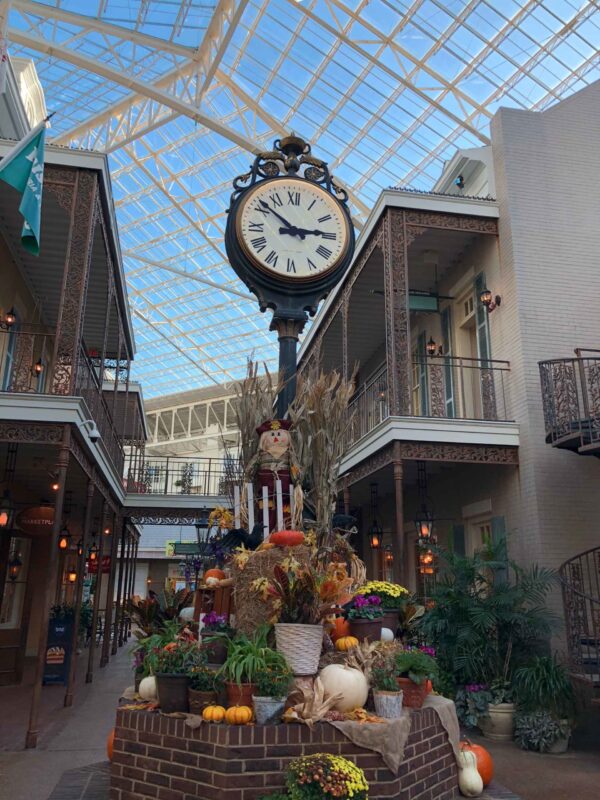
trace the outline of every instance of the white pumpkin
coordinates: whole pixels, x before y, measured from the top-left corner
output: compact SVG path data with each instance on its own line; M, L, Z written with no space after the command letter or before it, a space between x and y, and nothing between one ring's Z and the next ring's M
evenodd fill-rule
M142 679L139 685L138 694L146 701L153 701L157 700L157 696L156 678L153 676L149 676Z
M339 664L331 664L326 667L318 674L327 695L342 694L341 698L333 707L341 713L363 707L367 699L369 687L366 677L360 670Z
M180 621L185 622L192 622L194 615L194 606L189 606L182 609L179 615Z
M483 780L477 769L477 761L474 753L463 749L460 753L458 781L461 794L466 797L476 797L482 794L483 790Z
M394 640L394 634L392 630L388 628L383 627L381 631L381 640L385 642L390 642Z

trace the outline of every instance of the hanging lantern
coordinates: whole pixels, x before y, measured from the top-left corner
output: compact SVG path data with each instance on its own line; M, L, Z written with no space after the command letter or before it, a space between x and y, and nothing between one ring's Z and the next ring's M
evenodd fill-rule
M97 560L98 554L98 548L96 544L95 543L95 538L94 540L88 551L88 558L90 562L94 562Z
M419 553L419 570L420 574L425 575L434 575L434 555L431 550L427 550Z
M77 573L75 569L71 568L67 573L67 580L69 584L75 584L77 580Z
M60 534L58 542L58 546L59 550L64 552L68 550L70 545L71 536L66 526L64 526Z
M6 529L12 527L12 523L14 512L14 506L11 500L9 491L6 489L0 502L0 529Z
M77 543L76 547L77 549L77 553L78 557L81 557L83 553L83 540L84 539L80 538Z
M392 548L388 545L385 549L385 554L384 556L386 565L388 566L392 566L394 561L394 556Z
M432 535L433 531L433 525L434 521L432 512L423 504L415 519L415 525L417 532L419 546L426 547L432 543L433 539Z
M372 526L370 528L368 533L370 542L370 548L376 550L382 548L383 530L377 523L374 519Z
M11 581L16 581L19 575L20 571L22 567L22 562L18 554L8 562L8 576Z

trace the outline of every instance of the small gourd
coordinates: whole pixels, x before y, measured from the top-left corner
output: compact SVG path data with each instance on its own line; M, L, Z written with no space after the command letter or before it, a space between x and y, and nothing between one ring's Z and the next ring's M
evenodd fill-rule
M388 642L394 641L395 637L393 631L389 628L383 627L381 631L381 641Z
M253 720L253 712L251 708L247 706L233 706L228 708L225 715L226 723L234 725L247 725Z
M494 765L493 760L489 752L481 745L472 743L470 740L466 739L460 742L460 748L464 751L470 751L474 753L476 760L477 769L483 780L484 788L491 782L494 774Z
M140 681L138 693L143 700L148 701L157 701L157 695L156 678L153 676L147 676Z
M204 721L218 723L222 722L226 715L226 710L223 706L215 705L209 705L204 708L202 712L202 717Z
M106 747L107 756L108 760L112 762L113 756L114 745L115 733L115 728L113 727L109 734L107 738Z
M483 780L477 769L477 761L474 753L467 750L461 750L459 758L459 770L458 779L459 789L462 795L466 797L477 797L483 793Z
M336 649L339 651L345 652L355 647L359 644L359 640L356 637L349 635L343 636L337 639L335 643Z

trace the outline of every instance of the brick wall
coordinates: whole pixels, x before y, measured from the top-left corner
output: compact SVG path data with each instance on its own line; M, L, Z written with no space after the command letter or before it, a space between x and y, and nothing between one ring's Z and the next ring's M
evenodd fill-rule
M396 798L400 800L450 800L458 796L456 763L446 734L432 708L412 712L412 725L399 775L395 777L377 753L357 748L331 725L322 722L312 730L300 724L237 727L227 725L204 724L194 731L181 720L143 711L118 711L111 774L111 800L251 800L284 787L284 769L293 757L321 752L339 754L353 761L364 770L369 783L371 799Z

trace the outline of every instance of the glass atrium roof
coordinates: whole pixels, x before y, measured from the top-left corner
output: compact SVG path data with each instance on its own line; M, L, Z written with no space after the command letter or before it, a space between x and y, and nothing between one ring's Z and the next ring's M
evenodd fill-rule
M316 155L328 160L337 179L348 187L358 229L383 188L400 185L429 190L456 148L488 144L490 118L500 106L541 110L600 78L600 9L594 0L491 1L483 0L189 0L11 0L8 35L10 55L33 58L53 118L49 141L108 152L137 343L134 377L143 382L146 398L239 378L250 355L276 370L277 344L268 321L226 262L223 235L232 178L246 171L255 151L269 148L274 138L293 131L311 142Z

